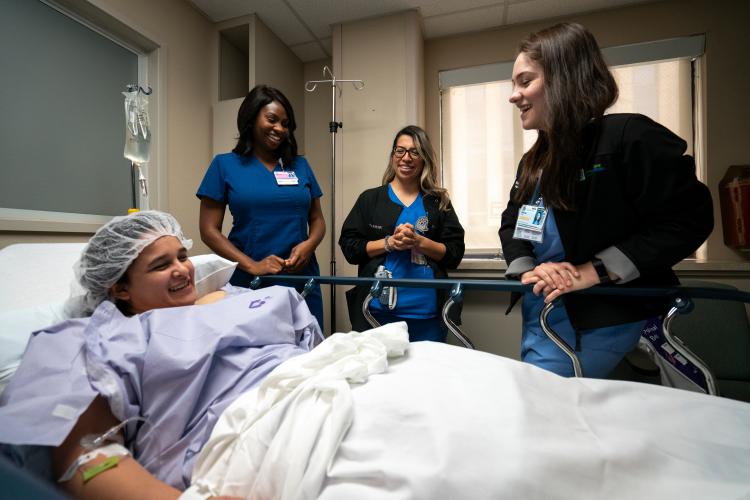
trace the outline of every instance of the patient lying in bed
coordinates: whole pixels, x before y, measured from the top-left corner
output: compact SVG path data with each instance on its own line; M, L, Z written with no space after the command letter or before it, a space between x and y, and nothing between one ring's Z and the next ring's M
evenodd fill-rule
M128 421L123 434L136 459L124 458L117 466L84 485L81 471L107 458L101 455L76 471L62 486L73 494L102 498L126 485L136 499L162 493L176 497L189 483L194 459L224 408L241 394L256 384L283 361L310 350L320 337L319 326L295 290L276 286L256 292L234 287L203 297L196 306L193 266L187 258L187 242L172 216L158 212L142 212L112 220L92 237L77 265L76 274L86 293L70 302L71 306L90 317L69 320L36 333L30 341L21 366L0 399L0 443L51 446L54 478L59 478L86 451L80 440L87 435L99 436L119 422Z

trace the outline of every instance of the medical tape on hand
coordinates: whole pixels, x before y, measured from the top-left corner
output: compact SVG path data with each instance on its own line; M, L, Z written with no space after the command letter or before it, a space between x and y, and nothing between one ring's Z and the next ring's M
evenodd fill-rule
M72 479L78 469L95 458L100 455L107 457L118 457L130 455L129 450L119 443L112 443L88 452L78 457L58 480L58 482L65 482ZM110 462L104 467L89 475L87 480L92 478L97 474L115 466L118 462Z

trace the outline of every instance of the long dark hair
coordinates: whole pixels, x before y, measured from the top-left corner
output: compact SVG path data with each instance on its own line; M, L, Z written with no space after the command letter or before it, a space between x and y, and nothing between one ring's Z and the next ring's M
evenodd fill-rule
M564 210L574 210L575 187L582 164L582 131L591 120L601 118L606 110L615 102L618 96L617 85L604 60L594 36L582 25L575 23L560 23L527 36L520 44L519 51L542 67L547 111L545 130L539 130L537 141L523 157L523 166L515 201L522 203L531 196L538 178L542 171L541 192L547 205Z
M237 117L237 126L239 133L239 138L233 152L245 158L253 154L253 132L258 115L263 107L274 101L279 102L286 111L288 122L288 132L285 138L276 151L277 157L281 159L285 167L292 167L294 160L297 155L297 145L294 133L296 129L296 123L292 106L284 94L277 89L266 85L257 85L247 94L240 107Z
M399 137L406 135L410 137L413 141L417 150L422 158L424 164L420 178L420 187L422 194L427 194L432 195L438 198L440 210L446 211L450 202L447 190L441 187L437 167L437 161L435 152L429 137L423 129L414 125L409 125L398 131L394 138L389 157L387 166L382 179L382 185L390 183L395 178L395 171L393 157L393 151L395 148Z

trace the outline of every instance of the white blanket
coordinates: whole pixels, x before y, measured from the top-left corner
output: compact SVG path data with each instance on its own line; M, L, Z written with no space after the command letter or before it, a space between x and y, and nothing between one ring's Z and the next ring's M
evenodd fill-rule
M217 467L211 473L236 480L244 475L249 481L260 480L264 498L317 498L325 500L437 499L448 498L496 499L637 499L670 498L691 499L750 498L750 404L668 388L627 382L563 378L529 365L492 355L436 343L423 342L410 345L408 357L393 360L385 373L371 376L366 384L352 386L353 420L332 461L326 462L327 452L335 439L322 440L330 429L342 428L331 412L329 422L323 424L324 414L307 407L311 413L289 422L274 423L265 434L267 441L232 444L250 457L259 457L274 448L273 457L235 462L236 457L223 457L226 474ZM315 490L318 481L302 482L288 472L295 467L324 473L320 490ZM310 453L312 440L326 441L326 453ZM275 447L273 429L282 428L283 446ZM203 472L196 469L194 479L201 483ZM321 397L316 404L330 405L331 401ZM233 489L221 489L222 494L237 494Z
M186 496L198 494L205 496L222 494L247 498L264 498L303 499L316 497L325 478L326 470L352 421L353 411L350 383L364 383L371 374L384 372L388 365L387 357L402 356L409 345L406 323L401 322L382 326L364 333L334 334L309 353L293 358L276 368L259 387L242 395L225 410L200 454L193 472L193 483Z

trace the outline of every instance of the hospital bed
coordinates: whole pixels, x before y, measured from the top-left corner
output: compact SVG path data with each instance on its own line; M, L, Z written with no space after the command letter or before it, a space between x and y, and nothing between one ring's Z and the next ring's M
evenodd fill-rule
M426 342L411 344L405 356L390 360L386 370L350 387L353 417L336 450L325 461L317 490L296 498L340 499L345 498L672 498L748 498L750 488L750 404L719 397L646 384L582 378L567 379L517 361L456 346ZM0 250L0 336L3 370L12 371L6 362L18 345L22 353L28 333L60 318L61 304L70 291L71 267L83 245L74 244L16 245ZM197 258L196 278L212 288L229 279L234 267L208 255L211 266ZM514 283L439 280L415 286L449 286L454 303L462 300L461 290L519 286ZM261 457L273 472L298 462L310 469L319 455L301 456L292 442L287 455ZM316 278L321 284L352 285L368 278ZM705 290L688 287L673 295L683 301L704 296ZM304 438L307 421L291 426ZM471 344L469 336L455 325L456 330ZM264 285L283 277L263 278ZM263 479L273 487L273 474ZM725 297L748 299L732 292ZM387 284L403 284L398 279Z
M584 294L603 294L622 297L643 296L665 301L671 305L664 317L654 318L646 322L638 348L647 354L661 374L661 384L719 396L715 368L728 377L722 381L729 388L727 392L737 398L750 402L750 394L744 386L750 382L750 324L743 303L750 303L750 293L740 291L733 287L704 281L688 282L693 285L665 289L649 288L594 288L577 292ZM250 287L256 288L268 283L283 283L300 287L304 284L302 296L312 289L315 282L337 286L366 285L371 291L361 306L363 315L373 328L380 326L369 310L369 305L380 297L385 287L394 286L423 287L449 289L450 293L441 313L442 321L460 344L469 349L475 349L471 338L450 317L451 308L463 302L464 292L470 290L523 293L531 288L515 281L446 279L438 280L330 277L267 276L255 278ZM567 344L549 325L547 319L554 308L561 306L562 300L558 299L544 307L540 315L540 322L544 333L569 357L575 377L584 376L580 361L573 347ZM698 303L697 326L691 326L695 318L681 319L689 316ZM677 335L673 332L675 323L683 334ZM689 344L696 344L699 348L696 354ZM712 363L703 360L706 356Z

